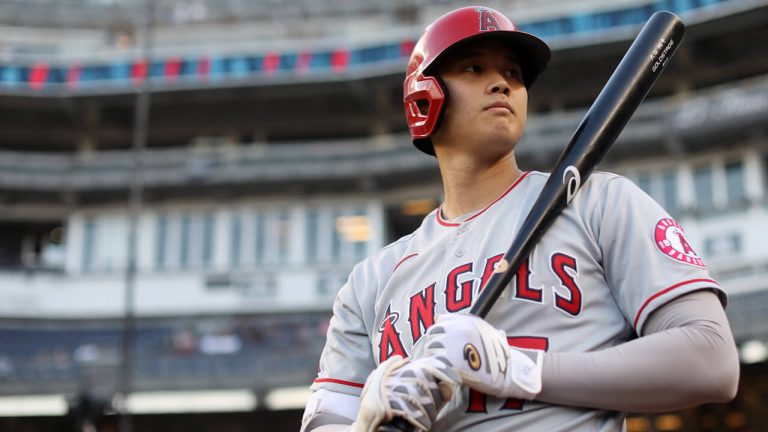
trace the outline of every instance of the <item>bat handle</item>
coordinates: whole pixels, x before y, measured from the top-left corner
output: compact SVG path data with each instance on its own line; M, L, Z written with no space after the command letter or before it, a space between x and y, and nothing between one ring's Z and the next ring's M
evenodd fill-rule
M409 422L402 418L397 417L388 422L383 424L378 427L377 432L413 432L414 428Z

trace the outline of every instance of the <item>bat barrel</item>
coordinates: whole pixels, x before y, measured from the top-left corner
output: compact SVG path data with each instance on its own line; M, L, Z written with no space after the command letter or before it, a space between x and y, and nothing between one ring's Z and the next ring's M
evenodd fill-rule
M579 151L563 153L571 156L568 160L574 159L572 165L581 157L601 157L606 153L608 146L592 145L593 141L603 141L613 143L636 109L644 99L681 43L684 35L684 25L677 16L669 12L655 12L631 46L598 96L571 140L571 143L580 143L582 148L594 151L583 154Z

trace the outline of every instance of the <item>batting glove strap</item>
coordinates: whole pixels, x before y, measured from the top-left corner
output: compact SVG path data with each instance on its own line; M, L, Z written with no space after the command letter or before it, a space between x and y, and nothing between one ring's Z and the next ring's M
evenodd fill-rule
M529 355L508 345L505 332L495 328L479 317L461 314L441 315L435 324L428 330L421 357L432 357L444 363L455 371L461 378L461 382L476 390L502 398L511 397L531 400L541 392L542 352L536 352Z

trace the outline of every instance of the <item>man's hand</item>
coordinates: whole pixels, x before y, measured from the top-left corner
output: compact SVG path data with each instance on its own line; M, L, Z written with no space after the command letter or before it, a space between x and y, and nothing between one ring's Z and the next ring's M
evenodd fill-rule
M533 359L523 352L509 346L504 331L495 328L481 318L472 315L458 314L446 314L439 317L437 321L427 332L419 351L414 356L423 359L436 359L437 363L450 366L461 378L461 382L476 390L499 397L515 397L529 400L535 398L541 390L542 360L542 352L535 353Z
M373 432L382 424L398 417L408 421L418 431L429 431L436 417L458 388L458 377L443 363L434 358L426 358L414 360L404 359L397 355L380 364L371 374L366 381L361 397L360 408L356 419L350 428L350 432Z

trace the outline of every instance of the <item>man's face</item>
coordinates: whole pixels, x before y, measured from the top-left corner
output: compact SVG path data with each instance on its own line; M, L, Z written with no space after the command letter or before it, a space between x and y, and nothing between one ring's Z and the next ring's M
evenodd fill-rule
M436 149L441 146L453 147L459 146L483 155L496 156L510 152L522 136L527 116L527 91L523 83L521 69L515 54L501 42L492 40L483 40L469 43L457 52L448 54L441 62L438 68L438 74L444 81L449 93L448 101L442 122L432 139Z

